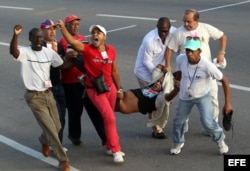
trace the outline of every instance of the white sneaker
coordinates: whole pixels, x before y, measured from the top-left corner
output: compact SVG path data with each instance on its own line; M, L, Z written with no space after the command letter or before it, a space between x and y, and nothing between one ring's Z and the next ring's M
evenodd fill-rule
M69 150L65 147L63 147L63 150L66 152ZM53 151L53 149L50 145L49 148L52 153Z
M124 157L124 153L120 151L119 152L113 153L114 161L116 163L123 163L124 162L123 155Z
M111 150L107 150L106 153L108 155L112 156L113 154ZM120 152L123 157L125 156L125 153L121 151Z
M223 139L222 141L218 143L219 151L221 155L228 153L229 149L227 145L225 143Z
M185 143L182 143L178 145L173 145L173 146L170 151L171 154L174 155L179 154L180 153L182 148L183 148L184 144Z

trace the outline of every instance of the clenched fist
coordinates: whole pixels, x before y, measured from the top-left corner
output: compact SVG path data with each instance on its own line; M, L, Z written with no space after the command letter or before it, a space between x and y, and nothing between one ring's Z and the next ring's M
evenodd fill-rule
M21 26L23 25L17 24L19 25L15 25L14 28L14 33L17 35L21 33L23 27Z

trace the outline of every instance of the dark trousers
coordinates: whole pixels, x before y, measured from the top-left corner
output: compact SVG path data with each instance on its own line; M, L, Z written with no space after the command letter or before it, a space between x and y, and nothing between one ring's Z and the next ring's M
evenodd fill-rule
M88 98L89 97L82 98L84 87L79 83L75 83L71 84L63 84L63 85L65 92L66 102L68 113L68 120L69 136L73 139L80 139L81 135L81 117L83 110L84 105L86 107L85 108L97 132L102 141L103 145L105 143L106 139L104 128L103 120L99 112L96 108Z
M83 110L83 105L84 107L82 96L83 90L84 90L82 85L79 83L72 83L70 84L63 84L63 86L65 91L66 103L68 114L68 135L73 139L80 139L81 135L81 117Z
M59 138L62 144L63 138L63 132L65 125L66 106L66 101L65 96L64 89L62 85L63 84L57 83L59 84L53 85L53 87L51 89L53 93L53 95L55 99L59 115L61 126L61 128L59 132Z

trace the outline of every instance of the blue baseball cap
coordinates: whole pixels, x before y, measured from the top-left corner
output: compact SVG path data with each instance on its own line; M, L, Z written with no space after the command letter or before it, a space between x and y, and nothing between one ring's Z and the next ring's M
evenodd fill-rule
M186 40L184 47L186 49L190 49L195 51L196 50L200 49L201 47L201 43L199 39L196 39L193 38Z
M52 20L50 19L47 19L43 20L40 26L40 27L42 30L52 27L56 27L56 26Z

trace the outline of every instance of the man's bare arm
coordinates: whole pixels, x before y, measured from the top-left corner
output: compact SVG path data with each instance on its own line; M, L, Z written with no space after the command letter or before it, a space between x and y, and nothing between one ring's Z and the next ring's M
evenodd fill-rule
M165 67L164 71L166 72L170 72L171 70L171 59L173 52L173 50L167 47L164 54L165 58Z
M19 56L20 52L18 48L18 35L21 33L22 29L22 25L15 25L14 27L14 31L13 36L11 40L9 50L10 50L10 54L15 58L17 58Z

